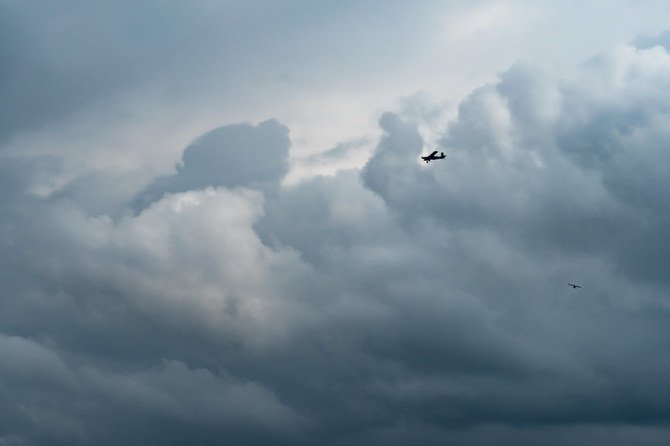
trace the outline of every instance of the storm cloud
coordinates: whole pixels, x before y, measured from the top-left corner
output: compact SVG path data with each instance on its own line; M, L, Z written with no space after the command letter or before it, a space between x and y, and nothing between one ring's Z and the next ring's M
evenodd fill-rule
M158 178L146 187L135 200L136 207L140 209L161 198L167 193L175 193L211 187L247 187L274 190L288 171L288 153L290 145L287 128L276 121L272 120L261 123L255 127L245 124L226 126L211 131L199 138L184 150L181 163L176 166L176 173Z
M56 155L34 156L4 154L0 160L0 396L0 445L109 444L283 444L370 445L667 444L670 407L668 336L670 332L670 234L669 164L670 56L663 35L603 51L563 78L531 62L519 62L465 96L433 145L448 157L426 165L418 159L428 146L419 121L394 112L380 113L374 149L364 165L285 183L290 170L291 129L274 118L254 123L222 123L186 145L173 171L143 182L147 171L103 172L94 169L73 178L63 175L68 163ZM0 142L103 97L74 87L88 81L62 74L37 89L26 102L13 96L1 115L17 112L0 126ZM115 82L100 81L109 95L135 81L132 70L119 78L103 67ZM0 57L20 67L39 62L24 59L5 41ZM34 104L43 89L65 95L32 115ZM9 71L0 80L2 87L19 91L23 77ZM364 143L348 141L325 153L326 160ZM133 55L122 48L105 62L115 66ZM1 31L16 37L18 26Z

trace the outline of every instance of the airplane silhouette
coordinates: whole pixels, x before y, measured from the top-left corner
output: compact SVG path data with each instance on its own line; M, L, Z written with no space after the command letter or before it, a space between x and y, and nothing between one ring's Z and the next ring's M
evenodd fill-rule
M583 288L580 286L575 284L569 283L567 284L572 287L573 287L573 289L579 288Z
M437 152L438 151L433 151L430 155L420 157L427 163L428 163L432 160L435 160L444 159L446 156L442 151L440 156L436 156Z

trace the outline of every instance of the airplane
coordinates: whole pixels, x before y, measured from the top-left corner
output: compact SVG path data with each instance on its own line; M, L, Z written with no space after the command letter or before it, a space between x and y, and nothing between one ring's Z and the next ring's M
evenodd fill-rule
M444 159L446 156L442 151L440 156L436 156L437 152L438 151L433 151L430 155L420 157L427 163L428 163L432 160L435 160Z
M579 288L583 288L580 286L575 284L569 283L567 284L572 287L573 287L573 289Z

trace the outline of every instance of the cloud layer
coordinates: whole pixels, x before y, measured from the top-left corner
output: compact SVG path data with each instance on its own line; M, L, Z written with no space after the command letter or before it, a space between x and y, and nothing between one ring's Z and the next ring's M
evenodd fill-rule
M621 46L589 60L574 78L557 79L534 65L519 63L465 98L438 143L448 159L426 165L417 161L425 145L416 124L390 112L379 118L382 135L365 167L280 186L288 167L288 129L276 121L222 126L189 144L173 174L156 179L127 200L108 200L91 212L90 198L104 182L87 181L92 190L83 201L80 186L49 183L61 167L58 158L2 157L0 237L3 290L0 302L0 444L316 444L644 444L667 444L670 397L666 384L670 363L666 349L669 321L670 203L667 198L670 55L664 47L645 44L644 48ZM568 281L582 284L581 291L567 288Z

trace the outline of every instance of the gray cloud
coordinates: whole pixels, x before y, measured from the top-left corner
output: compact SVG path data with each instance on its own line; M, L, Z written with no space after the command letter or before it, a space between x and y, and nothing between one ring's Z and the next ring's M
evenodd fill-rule
M408 39L417 35L407 21L419 22L433 2L412 8L416 12L409 17L401 4L390 4L382 11L375 5L356 2L314 5L303 0L293 0L281 5L260 1L200 1L187 5L152 0L103 2L94 4L81 0L67 0L56 5L48 2L29 3L12 0L0 5L0 93L3 99L0 109L0 146L35 131L43 131L93 118L92 123L117 122L127 115L136 116L144 101L156 100L164 107L203 105L225 113L233 111L249 116L249 111L241 111L249 104L266 112L268 104L275 104L274 109L286 108L284 99L307 86L314 95L313 84L327 76L334 87L375 79L367 70L377 72L395 66L395 57L385 52L390 40L398 50L407 51ZM370 25L403 24L402 32L392 36L370 32ZM358 76L352 76L342 68L357 70ZM373 61L368 57L371 49L378 55Z
M205 442L224 423L227 433L244 444L269 437L276 438L288 437L304 420L277 401L273 394L256 383L236 380L222 371L213 373L205 369L193 369L177 361L167 361L140 371L118 370L101 370L91 365L66 364L58 354L33 341L18 337L3 336L0 340L0 349L6 362L0 371L7 403L3 408L9 416L4 418L4 431L21 438L29 444L58 444L66 442L85 444L96 441L111 445L117 441L119 427L134 433L124 437L131 444L138 444L151 438L177 444L189 438Z
M118 112L116 104L131 92L136 96L156 88L173 100L180 97L188 90L193 94L195 85L207 85L197 93L212 94L212 72L218 75L217 93L224 91L231 93L232 80L240 77L240 68L249 66L255 55L246 51L257 45L268 46L264 37L248 35L248 28L254 19L249 12L264 9L258 2L220 2L216 4L188 6L151 0L109 2L94 4L78 0L69 0L57 5L48 3L2 2L2 42L0 46L0 92L4 98L0 110L0 144L26 133L75 120L78 115L95 115L99 119L108 119ZM226 70L221 70L217 62L223 56L229 63ZM222 78L230 82L220 82Z
M288 171L288 153L290 145L287 128L273 119L254 126L243 124L226 126L215 129L202 136L185 149L181 163L176 166L176 173L156 179L141 192L135 200L135 208L140 210L168 193L175 193L212 187L228 187L276 188L281 180Z
M212 130L187 147L175 173L155 180L127 204L128 191L105 193L96 207L96 192L115 183L93 173L60 187L49 180L61 167L55 158L0 158L0 232L3 290L0 301L0 416L0 442L8 444L220 444L459 444L663 444L667 439L669 357L666 351L669 315L667 301L668 219L665 116L669 102L665 92L670 57L662 48L624 48L596 57L573 79L557 79L530 64L518 64L466 97L438 143L448 159L427 165L418 162L424 143L416 124L388 112L379 119L383 135L363 170L346 170L280 187L288 166L288 129L276 121L225 126ZM567 288L568 280L583 284L581 291ZM141 212L121 212L125 205Z

